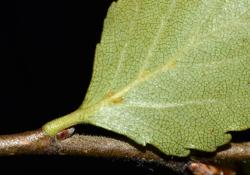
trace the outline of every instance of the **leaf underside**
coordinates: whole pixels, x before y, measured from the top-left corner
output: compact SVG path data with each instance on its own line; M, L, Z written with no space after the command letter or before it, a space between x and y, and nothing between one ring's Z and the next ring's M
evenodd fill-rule
M218 146L228 143L232 137L226 132L242 130L250 128L250 9L250 0L119 0L111 5L104 26L101 43L97 45L95 59L93 77L86 96L81 108L83 114L82 123L90 123L124 135L142 145L151 144L167 155L186 156L190 153L190 148L205 151L214 151Z

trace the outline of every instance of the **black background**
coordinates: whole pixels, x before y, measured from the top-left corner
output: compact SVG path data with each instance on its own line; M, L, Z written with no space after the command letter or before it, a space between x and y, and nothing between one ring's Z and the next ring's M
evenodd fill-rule
M1 111L0 134L7 134L38 128L47 121L72 111L79 106L83 99L90 80L96 43L100 42L103 21L106 15L107 9L112 0L92 0L79 2L55 0L51 1L38 1L26 0L22 1L12 2L8 4L0 4L1 10L0 27L1 25L0 35L1 53L0 58L1 72L0 76L1 86L0 98L1 102Z
M59 0L45 0L41 1L31 0L25 0L21 1L12 1L0 2L0 134L7 134L16 133L39 128L45 123L53 119L73 111L80 105L83 99L90 81L96 43L100 41L103 22L112 0L65 1ZM122 160L68 156L15 156L11 157L0 157L0 174L4 171L3 168L7 168L8 172L17 170L19 174L28 172L33 169L49 173L48 169L57 171L57 173L63 173L68 172L73 173L79 171L83 174L96 174L100 171L104 174L121 174L122 172L128 174L134 173L141 174L156 174L165 170L159 167L155 169L151 165L147 166L141 162ZM82 129L92 134L96 132L95 128L88 126L77 126Z

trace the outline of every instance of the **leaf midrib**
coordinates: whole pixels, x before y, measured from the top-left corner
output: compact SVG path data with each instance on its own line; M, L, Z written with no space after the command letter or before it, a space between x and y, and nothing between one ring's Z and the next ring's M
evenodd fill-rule
M146 81L154 77L160 73L165 72L172 69L176 67L176 62L178 57L179 58L178 60L188 51L195 48L205 41L205 39L218 31L222 30L229 28L230 30L234 30L233 26L239 27L239 23L236 19L241 18L242 14L237 18L235 18L232 22L231 20L226 23L225 23L215 30L214 30L210 32L205 35L198 35L201 24L194 28L194 32L183 46L178 49L172 54L171 58L169 58L167 63L162 66L157 67L156 69L151 72L145 70L146 66L146 64L142 65L137 77L126 86L123 88L117 91L111 96L107 96L94 105L94 109L98 109L99 107L104 106L110 104L114 104L111 102L119 98L124 98L124 96L129 90ZM161 18L161 24L158 30L160 33L156 34L153 40L154 41L151 45L148 52L146 57L146 61L148 61L153 50L157 44L157 43L156 39L160 37L160 34L162 32L165 25L164 20L162 20L166 14L164 14ZM245 23L240 23L240 24L245 25ZM168 18L169 20L170 16L169 14ZM95 111L91 110L89 111L94 111L90 113L92 113ZM92 108L91 106L90 108L86 108L88 109ZM246 12L242 13L245 14ZM137 4L136 1L135 4Z

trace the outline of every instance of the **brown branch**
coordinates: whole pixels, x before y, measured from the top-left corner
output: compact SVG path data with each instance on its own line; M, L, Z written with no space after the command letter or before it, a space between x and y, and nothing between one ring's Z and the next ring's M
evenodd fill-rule
M112 158L123 158L136 159L146 161L153 161L161 164L176 171L182 171L190 164L190 160L195 161L204 161L208 162L213 163L223 162L224 160L228 161L228 159L235 161L245 159L250 159L250 143L232 143L230 147L226 150L218 151L215 155L204 158L205 157L190 157L187 159L176 159L164 157L164 158L160 155L149 149L142 150L134 145L124 141L116 139L104 137L80 135L76 134L68 138L62 140L46 136L40 128L39 130L31 131L18 134L0 136L0 155L2 156L6 155L31 154L43 154L66 155L75 155L88 156Z

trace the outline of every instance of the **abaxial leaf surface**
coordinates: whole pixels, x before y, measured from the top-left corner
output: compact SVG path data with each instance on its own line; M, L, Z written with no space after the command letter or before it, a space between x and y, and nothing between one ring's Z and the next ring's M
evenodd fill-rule
M124 135L143 145L151 144L167 155L186 156L190 153L190 148L205 151L214 151L218 146L228 143L232 137L226 132L242 130L250 128L250 0L119 0L114 2L110 8L105 22L101 42L97 45L95 59L93 77L87 95L80 109L82 113L79 120L83 123L90 123Z

